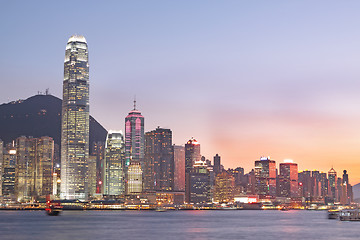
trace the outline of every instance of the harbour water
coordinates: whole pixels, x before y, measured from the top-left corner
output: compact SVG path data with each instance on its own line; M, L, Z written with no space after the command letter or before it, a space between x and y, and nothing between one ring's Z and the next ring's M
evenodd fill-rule
M302 239L360 239L360 222L342 222L338 220L328 220L326 211L272 211L228 210L208 211L169 211L165 212L147 211L64 211L59 217L48 216L42 211L0 211L0 240L51 239L57 240L108 239L176 239L192 239L196 240L209 239L289 239L293 240Z

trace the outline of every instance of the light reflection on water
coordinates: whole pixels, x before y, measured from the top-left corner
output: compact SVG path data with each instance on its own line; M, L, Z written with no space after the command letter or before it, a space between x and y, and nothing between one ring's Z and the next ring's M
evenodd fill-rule
M300 239L359 239L360 233L360 222L341 222L337 220L327 220L326 212L310 211L235 211L171 211L165 212L143 211L65 211L61 216L55 217L46 216L44 212L34 211L0 211L0 240L15 239L54 239L58 240L67 239L75 240L82 239L179 239L287 239L295 240Z

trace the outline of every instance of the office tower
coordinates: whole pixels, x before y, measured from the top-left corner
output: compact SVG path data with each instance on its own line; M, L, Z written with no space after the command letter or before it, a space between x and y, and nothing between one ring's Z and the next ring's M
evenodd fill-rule
M173 145L174 165L174 190L177 191L185 191L185 146Z
M220 161L221 159L219 155L217 153L214 157L214 164L213 169L216 176L218 173L220 173L221 165Z
M96 193L97 187L97 156L90 155L88 159L88 188L89 196L94 197Z
M3 169L4 169L3 173L2 192L3 196L11 198L15 198L15 176L16 156L16 148L14 147L14 143L12 144L8 144L4 150L3 161Z
M301 188L299 192L300 196L301 196L308 199L312 197L312 182L311 171L306 170L298 173L298 180L300 188Z
M210 176L208 167L204 161L199 160L194 163L193 167L190 171L189 176L189 199L188 203L192 203L196 204L201 203L206 203L211 201L210 194Z
M337 172L332 168L331 168L328 173L329 186L331 195L331 197L334 201L336 197L337 184L336 186L337 175Z
M193 138L191 138L185 145L185 202L189 203L190 201L190 173L195 163L201 160L200 149L200 144Z
M104 176L103 183L104 191L102 192L106 195L121 195L125 193L125 149L123 133L120 131L109 131L107 136L105 150L104 168L103 175Z
M52 177L53 171L54 149L54 140L50 137L45 136L40 138L36 139L36 149L35 170L36 168L35 175L35 196L39 198L45 198L47 194L52 194Z
M23 136L16 139L16 160L15 183L15 192L17 196L17 201L22 202L30 201L35 195L35 177L36 155L36 139L32 138L27 138Z
M298 197L298 165L291 160L285 160L284 163L280 163L280 175L278 176L279 182L279 196L282 197L293 198Z
M61 198L66 199L79 199L84 200L88 197L87 188L87 161L89 154L89 74L88 49L86 39L82 36L74 35L69 38L66 46L64 66L63 96L62 107L61 151Z
M347 175L347 170L343 170L343 175L341 187L342 191L341 195L340 202L342 205L346 205L351 204L352 200L352 187L349 182L348 173Z
M3 145L3 142L0 138L0 196L2 196L2 180L4 168L3 161L4 149Z
M136 109L136 101L134 101L134 106L133 110L129 112L128 116L125 119L125 148L126 166L130 165L131 161L140 162L142 169L144 166L144 141L145 143L144 134L144 118L141 114L141 112Z
M276 195L276 168L275 161L271 160L270 161L270 157L261 157L259 161L255 161L255 179L256 183L255 187L256 193L262 197L268 196L272 197Z
M223 172L216 175L215 179L214 198L214 202L223 203L225 203L232 202L234 198L235 182L235 177L225 171L223 171Z
M172 144L172 131L169 129L165 129L159 127L155 130L145 133L145 154L144 181L144 186L145 190L168 191L172 191L174 188L174 162Z
M105 142L99 142L93 142L92 147L92 156L96 156L96 193L100 194L103 190L102 183L103 185L103 171L105 152Z
M140 163L138 162L136 162L132 161L128 167L127 176L127 194L131 194L129 195L140 193L142 192L142 184L143 186L142 178L142 174L143 174Z

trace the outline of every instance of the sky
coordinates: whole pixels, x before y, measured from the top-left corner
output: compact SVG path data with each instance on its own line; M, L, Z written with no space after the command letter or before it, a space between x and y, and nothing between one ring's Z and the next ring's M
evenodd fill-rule
M135 94L138 107L145 118L145 131L150 131L159 126L173 130L173 144L184 145L192 136L200 142L202 155L211 160L218 153L225 168L245 167L245 171L250 171L261 156L269 156L279 164L285 159L293 159L299 166L299 170L314 169L326 172L333 166L340 176L343 170L347 168L351 184L360 183L360 23L360 1L279 1L229 1L156 1L17 1L1 0L0 5L0 43L2 47L0 58L0 103L21 99L25 99L49 88L51 94L62 98L63 64L66 44L69 37L74 34L84 35L88 41L90 70L90 113L107 129L124 130L124 119L132 108Z

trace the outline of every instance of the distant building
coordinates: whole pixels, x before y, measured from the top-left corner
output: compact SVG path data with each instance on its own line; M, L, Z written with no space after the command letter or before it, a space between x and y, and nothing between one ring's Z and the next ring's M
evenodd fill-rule
M2 180L4 169L3 161L4 149L3 142L0 138L0 196L2 196L2 181L3 179Z
M283 197L292 198L299 197L298 188L298 165L292 161L287 160L286 159L284 163L280 163L279 167L280 169L280 173L278 177L279 179L279 196Z
M62 107L61 149L61 199L75 199L86 200L88 194L87 166L87 162L89 154L89 75L88 48L86 40L83 36L74 35L69 38L66 47L64 66L63 96Z
M329 186L331 195L331 197L333 200L333 202L336 198L337 186L336 182L337 178L337 172L332 168L331 168L328 173Z
M128 167L127 178L127 194L131 195L134 194L141 193L143 189L142 186L143 186L142 177L143 174L140 163L138 162L132 161Z
M90 197L94 197L96 195L97 185L97 156L92 156L89 156L88 163L88 192Z
M174 190L177 191L185 191L185 147L183 146L173 145L174 163Z
M3 161L3 165L2 186L2 192L3 196L10 198L15 198L15 176L16 156L16 149L13 144L6 145L6 149L4 149Z
M191 138L185 145L185 202L189 203L190 201L190 185L191 187L190 178L190 173L191 173L195 163L201 161L200 146L200 144L193 138Z
M219 174L221 170L221 161L220 163L221 159L220 157L217 153L214 157L214 163L213 168L215 175Z
M143 171L144 178L144 184L145 190L168 191L173 191L174 187L174 161L172 141L172 132L170 129L166 129L158 127L157 129L146 133L145 136L145 158L144 165L145 167Z
M201 161L195 161L194 165L189 174L190 195L189 202L190 203L198 204L199 203L206 203L211 201L210 196L210 176L209 172L208 167L205 162Z
M105 142L98 141L100 142L93 142L92 147L92 156L95 156L96 158L96 193L99 194L103 193L103 170L105 154Z
M255 176L256 186L255 184L256 193L262 197L268 196L272 197L276 196L276 168L275 161L269 159L271 158L268 157L263 157L259 160L255 162Z
M233 175L228 173L224 170L223 172L216 175L215 179L214 198L214 202L224 203L233 202L234 198L235 183L235 179Z
M121 131L109 131L106 141L105 152L104 166L103 175L103 184L104 192L103 190L104 195L121 195L125 193L125 148L124 139L123 135Z

